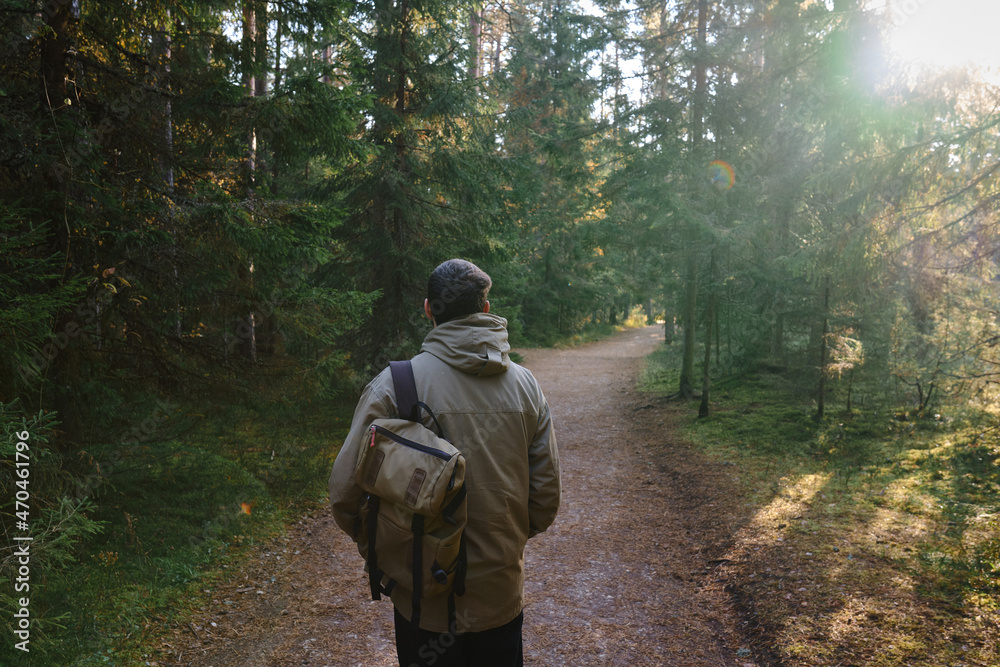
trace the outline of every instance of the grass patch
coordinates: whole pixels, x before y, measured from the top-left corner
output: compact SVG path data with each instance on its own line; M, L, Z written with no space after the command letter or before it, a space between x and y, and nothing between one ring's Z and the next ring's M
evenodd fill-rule
M582 331L571 335L563 336L553 341L550 346L557 349L565 349L606 339L626 329L626 325L612 325L604 323L590 325Z
M521 352L513 351L510 354L510 359L516 363L523 364L525 360L524 354L520 353L537 347L543 348L566 349L606 339L630 328L637 328L646 326L644 320L635 320L631 319L624 324L619 325L599 324L590 325L585 329L578 333L549 340L539 345L529 344L521 348Z
M588 320L576 331L569 333L546 332L545 334L537 334L533 337L526 337L522 335L513 337L512 346L519 348L532 348L536 347L547 348L565 349L605 339L630 328L637 328L646 326L646 317L642 306L635 306L623 322L615 324L611 324L606 321L595 322Z
M108 446L89 452L94 461L105 461L104 476L92 486L81 512L101 529L99 533L82 540L72 550L73 562L48 564L41 558L33 565L31 609L39 632L33 634L28 655L14 649L8 640L0 651L0 664L51 665L143 665L151 653L143 644L167 625L182 621L197 606L201 593L231 565L235 565L256 544L280 533L289 517L324 501L330 468L348 427L354 405L329 405L320 410L261 404L228 409L209 414L187 410L176 417L202 423L184 438L161 442L144 442L123 448Z
M752 639L759 664L820 665L1000 665L1000 439L985 417L952 421L942 414L918 420L901 412L845 412L844 406L827 403L828 418L818 423L810 396L779 375L765 373L715 382L710 417L698 420L696 402L678 425L682 434L718 463L732 466L740 478L736 489L746 506L746 521L735 533L725 572L750 627L758 628ZM678 350L665 346L646 359L640 389L665 396L677 391Z

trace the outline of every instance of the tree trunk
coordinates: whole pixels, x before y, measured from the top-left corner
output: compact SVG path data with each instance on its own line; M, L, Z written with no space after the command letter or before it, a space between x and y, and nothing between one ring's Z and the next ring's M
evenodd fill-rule
M248 97L252 98L266 94L266 75L260 69L266 61L266 3L259 0L244 0L243 9L243 26L244 84ZM257 141L256 128L251 120L247 140L245 189L252 217L253 213L253 201L257 163ZM252 307L243 319L238 334L241 340L242 353L248 359L255 362L257 357L256 328L256 319ZM253 285L254 262L251 256L247 261L247 293L253 298ZM258 28L258 18L262 18L262 27Z
M823 419L825 412L825 402L828 354L829 316L830 286L830 280L828 276L825 281L823 311L822 334L820 344L820 370L817 399L817 410L814 418L818 421Z
M667 345L673 344L676 333L676 316L673 307L673 300L669 300L664 306L664 343Z
M174 285L178 294L175 299L173 333L177 340L182 340L182 311L179 298L180 282L177 258L177 231L173 211L173 199L175 183L173 165L173 146L172 107L169 95L172 52L172 43L170 31L171 13L167 9L165 20L158 25L152 48L152 60L155 64L154 77L154 85L163 95L162 118L162 131L164 146L159 158L160 170L167 201L165 203L166 226L171 238L171 246L169 252Z
M685 280L684 308L682 317L683 333L682 365L679 385L679 393L686 398L692 398L694 391L693 387L696 314L697 294L698 290L697 279L697 263L693 249L689 249Z
M279 2L275 8L277 13L275 17L276 30L275 37L274 66L273 65L274 78L272 87L272 91L276 91L280 88L282 81L282 66L281 62L282 52L282 39L283 17L280 12L281 6Z
M410 76L408 54L411 48L409 38L412 29L409 0L400 0L398 51L396 55L393 105L400 127L395 130L395 135L392 139L396 160L396 177L404 184L410 183L410 145L405 127L408 105L407 89ZM410 305L407 301L405 287L407 278L398 267L390 273L389 283L386 287L384 312L393 318L403 317ZM394 256L401 257L406 253L408 244L412 238L408 216L400 206L392 206L390 225ZM404 338L403 326L396 326L390 342L393 346L402 346Z
M853 410L853 396L852 398L854 374L855 369L853 365L852 365L849 371L848 383L846 401L846 411L849 416L852 414Z
M42 41L41 63L43 86L43 105L47 108L55 110L64 106L64 100L68 99L68 90L69 69L66 63L70 45L69 33L71 20L73 16L73 0L56 0L45 4L46 25L48 29Z
M283 18L280 12L281 8L280 3L275 5L275 22L276 28L274 45L273 77L272 92L278 92L282 83L282 40ZM272 196L277 196L279 189L279 157L275 155L275 150L272 141L270 160L270 191Z
M70 69L67 63L72 45L71 27L78 17L72 0L55 0L45 6L46 31L42 31L41 55L42 105L53 121L58 114L70 112L78 99L70 81ZM48 368L53 394L52 403L61 423L58 447L69 449L81 441L83 432L82 419L83 413L78 404L80 396L72 390L79 377L79 349L73 345L69 345L52 359ZM52 129L53 154L58 155L46 177L54 195L51 209L53 218L62 217L61 223L52 224L49 240L50 251L64 253L66 272L71 262L70 228L67 215L73 178L71 162L67 158L58 123ZM54 331L63 332L69 324L75 321L72 312L66 311L56 318ZM40 394L39 405L43 402Z
M330 75L329 68L332 63L333 57L333 47L329 45L323 48L323 62L325 66L323 75L321 78L321 82L327 85L332 85L333 81L332 77Z
M469 77L474 81L480 77L481 73L482 45L483 41L482 33L483 11L481 4L477 4L470 12L470 52Z
M257 0L243 0L243 29L242 42L243 64L243 84L248 96L253 99L258 91L256 72L258 65L257 59L258 51L257 16L256 10ZM248 131L245 164L245 187L246 195L249 199L253 194L257 154L257 139L255 129L251 121Z
M698 274L695 248L697 231L693 222L687 222L687 265L685 275L686 286L683 322L684 328L682 363L679 391L681 395L687 398L693 397L694 356ZM707 40L707 26L708 0L699 0L698 11L695 74L695 86L690 123L691 161L698 162L702 140L707 82L705 56L705 48Z
M710 371L713 333L715 321L716 297L715 289L710 286L708 305L706 316L706 328L701 403L699 409L699 418L709 417L710 405L709 407L711 376ZM711 285L714 280L715 268L715 248L711 251L709 283Z
M706 103L707 81L706 55L708 0L699 0L698 11L695 74L695 85L691 124L692 155L697 159L697 155L703 136L704 115Z
M51 118L71 110L76 91L70 86L70 69L67 64L72 40L70 32L75 14L72 0L56 0L45 6L46 31L42 31L41 56L40 63L42 86L41 105L51 114ZM66 255L66 264L69 265L70 245L70 231L66 211L70 185L72 181L72 164L67 160L63 140L59 135L60 131L58 124L53 127L52 153L62 157L55 160L46 176L52 192L62 192L62 202L57 204L63 224L52 224L50 238L50 253L61 252Z
M254 80L254 96L259 97L264 97L267 91L268 67L267 49L268 33L268 4L266 0L255 0L254 13L254 69L255 73Z

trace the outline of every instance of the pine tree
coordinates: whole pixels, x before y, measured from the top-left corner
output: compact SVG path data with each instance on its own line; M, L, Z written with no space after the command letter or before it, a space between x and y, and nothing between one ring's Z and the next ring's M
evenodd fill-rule
M357 288L379 292L370 323L355 343L365 360L376 366L412 351L415 342L420 340L427 326L420 321L426 278L437 263L451 256L464 256L474 261L493 257L497 250L506 168L497 156L492 117L485 113L488 100L476 99L481 81L469 77L468 17L476 4L410 0L382 0L355 5L352 21L371 29L341 34L338 46L350 79L359 82L362 93L372 102L358 131L367 149L352 166L332 179L329 185L342 193L341 203L350 211L342 239L346 247L342 259Z
M522 287L524 319L529 335L538 340L577 332L600 304L607 285L598 284L599 266L596 232L600 177L596 166L600 153L598 144L603 133L591 113L600 93L589 71L596 51L603 45L596 19L581 14L572 3L547 2L524 6L522 16L532 15L534 20L511 21L512 44L504 84L505 124L503 128L503 150L524 169L511 196L519 219L522 261L529 271Z

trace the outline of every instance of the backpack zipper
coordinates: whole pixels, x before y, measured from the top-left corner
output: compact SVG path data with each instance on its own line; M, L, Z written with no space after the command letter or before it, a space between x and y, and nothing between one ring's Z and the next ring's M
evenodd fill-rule
M452 457L445 452L429 446L409 440L397 434L378 425L374 424L371 427L372 438L370 446L373 447L375 442L375 436L376 432L402 445L447 461Z

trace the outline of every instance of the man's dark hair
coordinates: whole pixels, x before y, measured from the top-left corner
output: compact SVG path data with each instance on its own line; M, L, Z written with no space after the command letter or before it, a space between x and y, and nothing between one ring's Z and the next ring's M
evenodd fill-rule
M481 312L485 309L488 293L492 284L490 277L475 265L463 259L451 259L440 264L432 273L428 282L427 298L435 323L440 324L467 315Z

